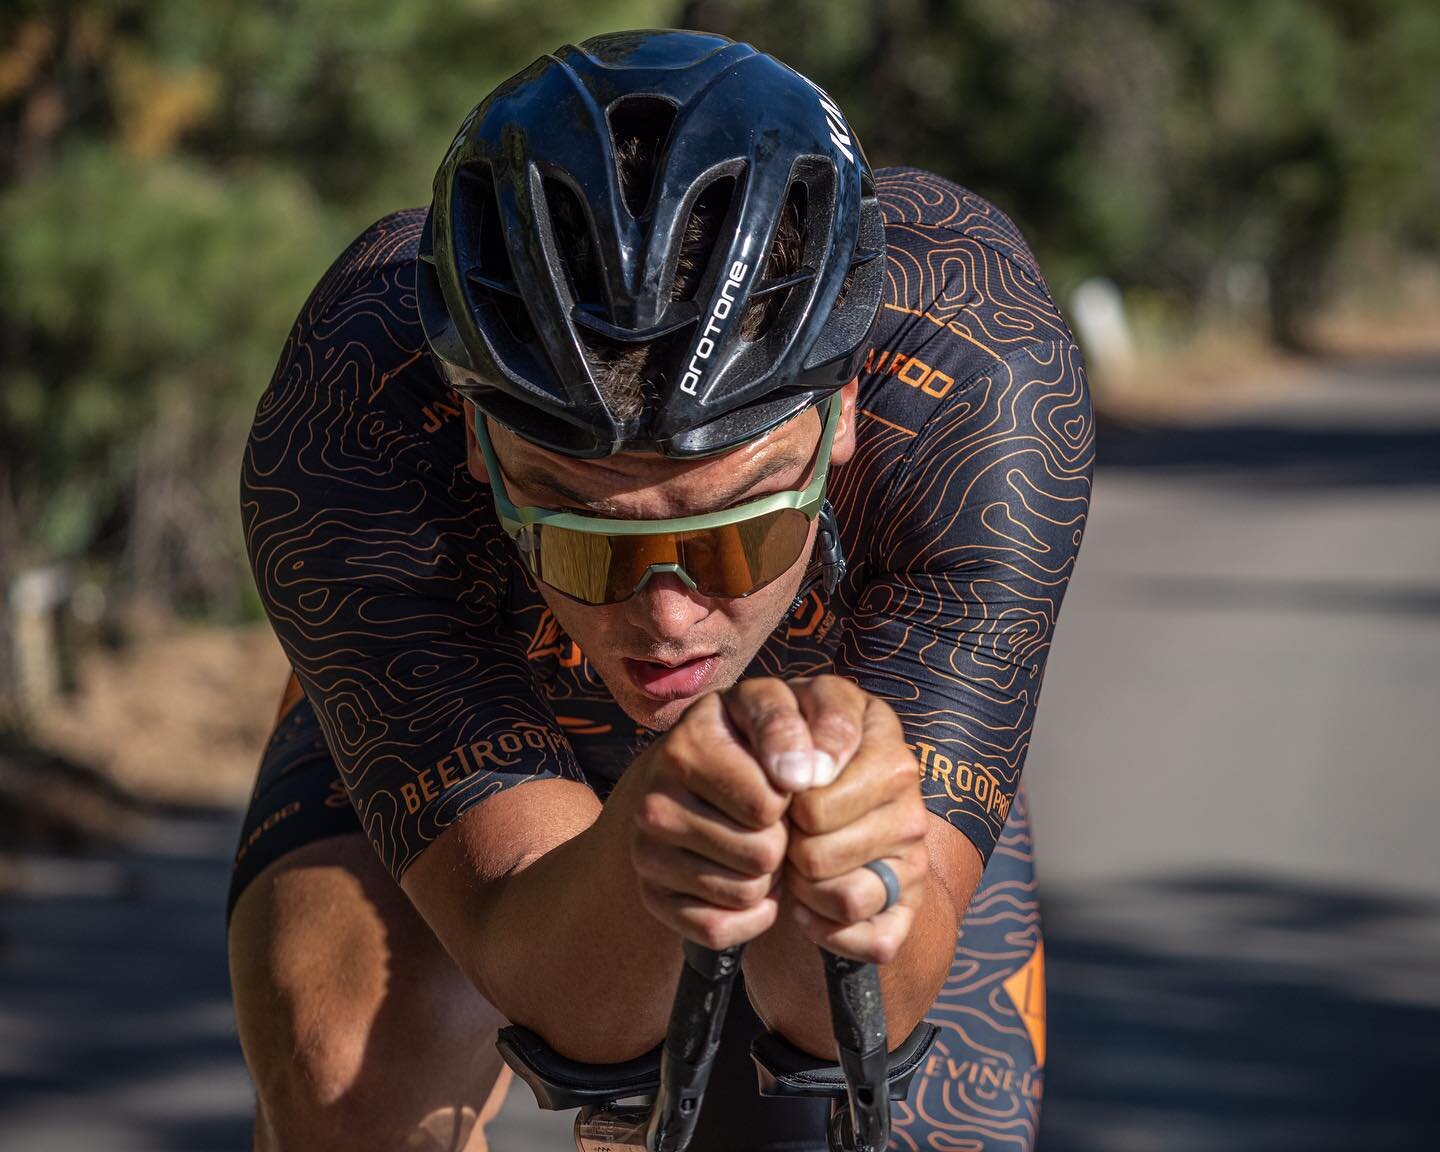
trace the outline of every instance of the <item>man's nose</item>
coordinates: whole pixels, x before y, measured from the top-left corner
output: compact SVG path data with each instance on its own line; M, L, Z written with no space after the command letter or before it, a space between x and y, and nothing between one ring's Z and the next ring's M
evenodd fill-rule
M642 588L625 602L633 623L657 639L682 640L690 629L704 619L712 610L710 600L689 587L674 573L654 573Z

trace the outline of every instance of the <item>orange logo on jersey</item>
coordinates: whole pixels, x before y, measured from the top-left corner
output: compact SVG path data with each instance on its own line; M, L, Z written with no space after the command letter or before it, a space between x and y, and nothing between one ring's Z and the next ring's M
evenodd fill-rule
M966 1093L981 1101L996 1102L1003 1096L1011 1096L1013 1109L1016 1097L1037 1103L1043 1096L1043 1066L1038 1064L1033 1069L1018 1069L987 1055L955 1059L942 1041L937 1041L925 1063L924 1074L931 1079L947 1079L955 1086L964 1085Z
M1025 965L1005 980L1003 986L1014 1004L1028 1032L1038 1065L1044 1067L1046 1052L1046 1018L1043 941L1039 941Z
M276 811L269 814L262 823L253 830L236 853L234 864L237 867L257 841L267 832L281 822L297 814L301 808L300 801L292 801Z
M521 722L495 736L456 747L436 761L433 767L416 772L413 782L400 783L399 792L408 812L415 815L426 804L439 800L444 793L487 769L502 770L517 763L517 756L526 748L539 752L561 753L564 739L547 727L530 722Z
M787 627L787 639L810 637L819 633L823 639L822 624L826 625L824 631L828 631L829 624L833 623L833 613L828 621L823 601L818 591L812 589L791 615L791 622Z
M583 656L577 644L565 637L551 610L547 607L542 613L526 652L528 661L537 661L556 656L561 667L576 667L583 661Z
M909 386L916 388L937 399L943 398L954 385L955 381L952 377L915 358L901 352L886 350L879 353L873 348L868 353L864 370L868 373L880 373L890 376L896 376Z
M1008 817L1011 799L993 770L979 763L970 763L954 759L938 751L936 745L917 740L912 749L917 753L921 780L941 783L950 799L962 803L967 801L977 804L988 815L993 815L1002 826Z
M421 410L426 419L422 430L428 434L433 434L445 425L450 419L463 414L463 407L459 407L448 399L442 398L429 405L423 406Z

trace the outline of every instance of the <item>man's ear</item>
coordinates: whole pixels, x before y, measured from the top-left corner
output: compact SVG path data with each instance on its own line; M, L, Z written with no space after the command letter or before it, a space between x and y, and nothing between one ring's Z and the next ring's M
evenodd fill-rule
M856 448L856 423L858 392L858 375L840 389L842 409L831 454L832 466L843 465L853 456Z
M489 478L475 433L474 426L477 415L477 411L472 401L468 399L463 399L467 462L468 470L474 480L488 488Z

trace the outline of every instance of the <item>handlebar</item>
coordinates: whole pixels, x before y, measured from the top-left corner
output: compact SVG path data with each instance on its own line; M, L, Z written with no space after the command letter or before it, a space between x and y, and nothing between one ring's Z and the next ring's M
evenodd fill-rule
M664 1044L623 1064L583 1064L560 1055L538 1034L518 1025L502 1028L495 1042L506 1062L529 1085L542 1109L581 1109L575 1125L576 1147L585 1152L683 1152L694 1134L745 946L716 951L687 943ZM776 1032L762 1032L750 1048L762 1096L831 1099L827 1140L830 1152L884 1152L890 1135L890 1100L903 1100L940 1030L922 1019L894 1051L887 1051L886 1018L877 968L821 950L838 1062L832 1065L801 1050Z
M661 1060L661 1077L645 1142L648 1152L683 1152L693 1135L715 1057L734 979L740 968L743 945L716 952L689 942L684 945L684 960ZM836 1104L832 1112L828 1139L831 1152L884 1152L889 1136L889 1074L886 1026L878 971L874 965L851 960L821 949L834 1034L847 1090L848 1108Z
M833 1029L847 1088L848 1112L837 1107L832 1114L830 1141L832 1152L883 1152L888 1143L890 1123L888 1077L887 1031L878 970L873 964L862 963L822 950Z
M647 1054L619 1065L586 1065L560 1056L538 1035L517 1024L501 1029L496 1044L505 1060L531 1088L542 1109L577 1109L576 1140L580 1152L684 1152L696 1129L744 946L716 952L688 943L664 1044ZM809 1055L774 1033L762 1033L750 1047L763 1097L826 1098L832 1101L827 1138L830 1152L883 1152L889 1137L889 1101L904 1098L912 1079L924 1063L939 1029L924 1020L890 1053L877 969L821 950L838 1059L835 1065Z
M661 1078L647 1133L646 1146L649 1152L682 1152L688 1146L699 1118L700 1107L715 1059L734 981L739 971L744 944L716 952L687 940L684 945L684 958L661 1059Z

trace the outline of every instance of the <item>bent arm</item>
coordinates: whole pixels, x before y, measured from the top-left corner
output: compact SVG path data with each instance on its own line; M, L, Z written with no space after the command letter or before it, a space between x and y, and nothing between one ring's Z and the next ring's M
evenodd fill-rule
M1022 772L1054 626L1079 547L1088 505L1091 453L1088 395L1077 349L1058 342L1027 347L964 381L915 437L904 467L888 486L883 527L870 541L867 582L842 633L834 671L893 708L904 730L931 824L924 835L930 866L910 934L882 970L890 1040L897 1044L924 1014L945 982L963 917L1008 815ZM826 1033L814 1027L822 987L819 961L792 923L748 957L747 979L762 1019L799 1046L820 1055L834 1051Z
M423 353L426 342L413 306L415 254L423 213L390 217L365 232L332 267L303 307L258 410L245 455L241 496L248 554L266 613L319 719L359 821L376 851L477 984L514 1019L535 1026L579 1059L616 1059L651 1046L659 1037L652 989L670 980L677 947L637 906L612 833L625 816L597 822L600 808L537 682L527 643L542 614L536 596L512 583L514 551L495 520L489 494L464 470L465 440L460 421L443 419L449 392ZM613 1052L592 1045L596 1036L618 1045ZM624 980L647 994L626 997Z
M680 939L643 908L626 844L627 821L634 821L633 774L626 774L603 808L588 787L570 780L540 780L509 789L470 809L407 870L401 886L474 985L511 1021L534 1030L564 1056L588 1063L615 1063L651 1050L663 1037L681 961Z

